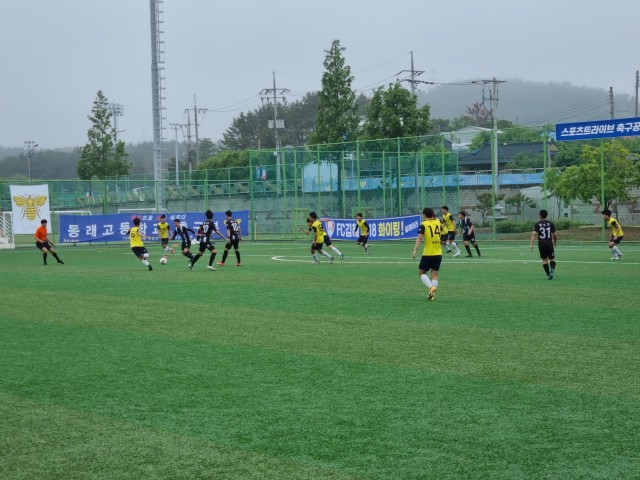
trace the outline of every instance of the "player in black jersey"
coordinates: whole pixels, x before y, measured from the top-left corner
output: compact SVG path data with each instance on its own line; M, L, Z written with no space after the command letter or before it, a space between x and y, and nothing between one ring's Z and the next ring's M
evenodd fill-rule
M540 256L542 260L544 269L548 279L552 281L556 265L554 248L557 243L557 234L554 224L547 219L548 212L544 209L539 211L539 221L534 225L530 241L530 249L533 250L534 242L537 237Z
M236 266L242 266L239 249L239 243L241 240L241 231L239 223L232 218L232 212L228 209L225 213L226 217L225 224L227 228L227 242L224 249L222 261L216 264L220 266L224 266L226 259L231 248L233 247L237 261Z
M465 211L460 211L458 215L459 220L458 223L460 227L463 237L463 242L467 253L466 257L472 257L471 248L470 250L469 243L471 243L476 250L479 257L481 256L479 247L476 242L474 226L470 219L466 215Z
M180 220L176 218L174 221L174 225L175 229L171 239L172 240L179 236L181 240L181 249L183 255L193 261L194 255L190 252L191 240L189 233L190 231L196 237L196 232L189 228L181 225Z
M199 251L194 257L188 265L189 269L193 269L194 264L199 260L206 250L209 250L211 253L207 269L216 271L213 265L217 251L214 244L211 240L211 236L213 232L217 233L222 239L226 239L219 230L216 222L213 222L213 213L210 209L205 212L206 221L202 223L198 232L197 239L199 239Z

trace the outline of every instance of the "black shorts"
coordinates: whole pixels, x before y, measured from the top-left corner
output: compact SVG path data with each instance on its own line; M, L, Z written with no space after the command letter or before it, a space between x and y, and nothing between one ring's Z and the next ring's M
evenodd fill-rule
M225 249L229 250L233 247L236 251L239 247L239 243L240 239L239 238L233 239L229 238L225 246Z
M181 246L182 251L183 250L186 249L190 249L191 245L191 242L183 242Z
M148 253L148 252L145 247L131 247L132 252L139 258L143 255Z
M555 259L554 248L553 244L551 243L539 243L538 245L540 256L540 258L545 259L551 259L551 260Z
M44 242L41 242L37 241L36 243L36 247L40 250L42 250L43 248L47 248L45 249L49 250L52 248L50 243L48 241Z
M610 242L612 242L616 244L618 244L622 241L623 237L624 236L618 236L617 239L614 240L614 235L610 236Z
M211 251L215 249L215 246L213 242L200 242L199 247L199 252L202 253L206 251L204 250L208 250Z
M322 250L323 242L316 242L312 243L312 249L318 251Z
M357 244L359 245L366 244L368 241L368 236L360 235L357 240Z
M161 238L161 243L163 247L166 247L168 245L169 239L170 238Z
M446 235L442 236L442 239L448 241L454 241L456 236L456 232L454 231L449 231Z
M324 240L324 244L328 247L332 245L332 242L329 236L327 235L325 235Z
M475 234L463 234L463 241L468 241L474 243L476 243Z
M422 256L420 262L419 266L419 270L425 271L425 272L430 270L435 271L439 271L442 259L442 255L438 255L434 256Z

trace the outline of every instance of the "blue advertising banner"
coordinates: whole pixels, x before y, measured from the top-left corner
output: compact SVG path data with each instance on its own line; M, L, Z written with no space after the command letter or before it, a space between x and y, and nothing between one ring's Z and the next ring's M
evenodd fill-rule
M366 219L370 232L369 240L392 240L416 238L421 220L421 215L413 215L411 216L370 219ZM356 240L359 235L359 231L355 231L357 226L355 219L323 219L323 224L326 232L332 240Z
M127 231L133 226L133 219L137 217L141 219L140 229L147 235L151 236L153 240L158 240L158 232L156 226L160 219L161 213L123 213L119 214L97 215L82 216L78 215L60 215L59 228L59 243L113 242L120 241L128 241ZM205 220L204 213L198 212L187 212L185 213L166 213L167 221L171 226L171 231L174 231L174 219L180 219L181 223L195 231ZM243 236L248 236L249 214L248 210L234 212L233 218L239 221ZM224 223L225 219L224 212L214 212L214 220L225 237L227 233Z
M640 135L640 118L628 118L624 119L617 119L572 123L556 124L556 140L584 140L602 138L617 137L636 136Z

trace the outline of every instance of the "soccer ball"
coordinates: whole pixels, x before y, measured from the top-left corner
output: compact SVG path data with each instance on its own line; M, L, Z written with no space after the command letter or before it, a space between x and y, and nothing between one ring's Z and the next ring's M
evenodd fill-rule
M167 264L167 258L163 257L160 260L160 264L164 265Z

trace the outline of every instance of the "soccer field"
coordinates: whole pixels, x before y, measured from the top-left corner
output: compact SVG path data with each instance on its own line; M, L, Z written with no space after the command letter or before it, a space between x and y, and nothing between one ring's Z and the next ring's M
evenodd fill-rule
M345 260L312 265L308 242L241 243L243 267L236 267L232 251L225 266L208 272L206 255L189 272L186 258L175 254L161 267L159 244L147 243L154 271L149 272L125 246L61 247L58 251L65 264L44 266L36 247L0 252L1 307L0 320L0 477L4 479L592 479L640 479L640 245L621 244L624 260L611 263L606 244L559 244L555 279L548 282L537 254L524 242L508 244L481 242L482 258L444 257L436 302L428 302L411 253L413 243L372 243L369 256L353 243L334 242L345 254Z

